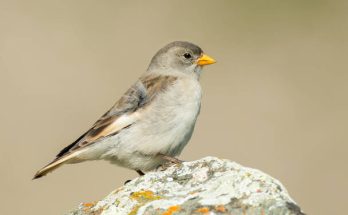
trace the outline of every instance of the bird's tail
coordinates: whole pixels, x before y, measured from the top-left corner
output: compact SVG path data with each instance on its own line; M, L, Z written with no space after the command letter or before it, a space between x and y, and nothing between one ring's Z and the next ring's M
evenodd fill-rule
M47 165L38 171L33 178L33 180L36 179L40 178L44 176L53 171L74 157L71 156L67 156L63 157L57 158Z

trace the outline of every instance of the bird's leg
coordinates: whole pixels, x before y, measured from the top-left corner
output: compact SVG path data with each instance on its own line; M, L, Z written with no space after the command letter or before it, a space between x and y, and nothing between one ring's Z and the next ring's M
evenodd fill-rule
M140 170L134 170L140 175L138 176L142 176L146 174L144 173ZM124 182L124 186L125 185L132 181L133 180L128 180Z
M134 170L140 175L138 176L142 176L146 174L144 173L140 170Z
M177 158L162 154L158 154L159 157L164 160L168 162L166 162L160 165L157 169L157 170L164 171L169 167L176 164L180 164L184 161L177 159Z

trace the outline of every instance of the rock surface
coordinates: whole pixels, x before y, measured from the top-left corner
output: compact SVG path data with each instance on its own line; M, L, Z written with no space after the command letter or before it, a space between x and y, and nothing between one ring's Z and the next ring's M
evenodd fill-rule
M114 191L105 198L95 203L89 203L81 204L77 210L69 213L69 215L85 215L89 214L98 215L150 215L154 214L169 215L197 214L220 214L247 215L251 214L264 215L270 214L279 215L299 215L303 214L297 204L292 200L284 186L277 180L258 170L241 166L237 163L212 157L207 157L199 160L172 166L164 171L151 172L141 177L135 179L124 186Z

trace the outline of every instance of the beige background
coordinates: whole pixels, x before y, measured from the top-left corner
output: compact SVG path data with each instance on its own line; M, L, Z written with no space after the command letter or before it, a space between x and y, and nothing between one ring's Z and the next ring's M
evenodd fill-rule
M80 202L100 199L125 181L136 176L135 172L117 167L104 162L94 162L65 166L41 180L31 181L33 174L41 167L51 160L59 150L83 133L136 79L146 68L153 54L165 44L174 40L188 40L200 45L206 52L218 60L217 64L206 68L202 81L204 96L201 114L192 140L182 154L181 159L192 160L209 155L227 158L248 166L260 169L281 180L294 198L308 214L345 214L348 188L347 156L348 100L348 43L348 8L347 1L312 0L256 1L237 0L221 1L143 1L89 0L58 1L36 0L30 1L0 0L0 91L1 95L0 154L0 214L61 214L76 207Z

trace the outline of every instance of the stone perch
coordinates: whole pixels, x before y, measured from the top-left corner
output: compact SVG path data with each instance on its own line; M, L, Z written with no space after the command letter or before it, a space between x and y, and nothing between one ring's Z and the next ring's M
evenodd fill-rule
M151 172L134 180L114 191L102 200L94 203L82 203L77 210L69 213L69 215L151 215L155 214L166 215L182 215L186 214L209 215L220 215L224 214L243 215L304 215L299 206L292 200L284 186L277 180L262 172L251 168L244 167L234 162L213 157L207 157L202 159L172 166L164 171Z

